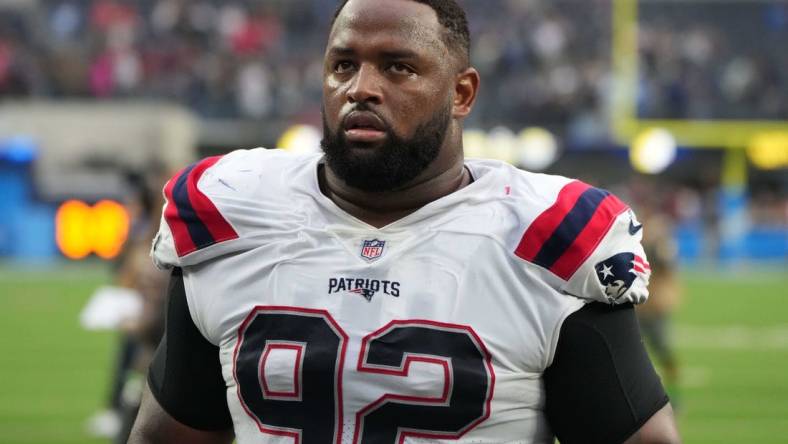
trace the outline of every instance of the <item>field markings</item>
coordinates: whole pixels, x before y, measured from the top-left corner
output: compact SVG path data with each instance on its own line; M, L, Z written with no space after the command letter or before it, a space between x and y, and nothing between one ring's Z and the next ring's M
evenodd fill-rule
M711 378L711 371L708 367L689 366L681 367L681 386L684 388L701 388L709 385Z
M788 350L788 324L776 326L766 327L738 326L691 326L685 325L677 326L672 337L679 348L688 348L750 350Z

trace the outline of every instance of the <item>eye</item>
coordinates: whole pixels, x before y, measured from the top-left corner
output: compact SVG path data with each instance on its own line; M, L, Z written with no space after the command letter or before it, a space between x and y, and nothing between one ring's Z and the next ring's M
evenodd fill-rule
M394 63L389 67L390 71L396 74L403 75L411 75L416 73L409 65L402 63Z
M334 72L340 74L345 73L352 70L354 68L354 64L352 62L348 61L339 61L334 64Z

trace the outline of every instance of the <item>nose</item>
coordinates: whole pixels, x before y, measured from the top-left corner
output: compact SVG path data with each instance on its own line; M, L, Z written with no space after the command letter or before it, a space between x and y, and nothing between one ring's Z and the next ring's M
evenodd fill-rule
M378 104L382 103L381 78L376 68L367 64L363 64L357 71L347 92L347 98L350 103L358 103L365 102L374 104Z

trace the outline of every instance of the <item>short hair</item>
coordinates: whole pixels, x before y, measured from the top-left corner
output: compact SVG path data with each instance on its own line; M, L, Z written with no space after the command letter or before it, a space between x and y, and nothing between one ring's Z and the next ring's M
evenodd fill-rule
M456 0L412 0L426 5L430 7L436 12L439 23L444 27L443 39L448 48L461 56L460 60L465 64L470 64L470 49L471 43L469 26L466 14L463 8L458 4ZM334 14L331 24L332 28L339 15L345 6L351 0L341 0L341 1Z

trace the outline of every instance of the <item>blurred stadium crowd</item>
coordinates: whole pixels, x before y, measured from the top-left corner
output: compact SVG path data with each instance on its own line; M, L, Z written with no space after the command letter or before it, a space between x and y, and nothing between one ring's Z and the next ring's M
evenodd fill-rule
M788 52L773 52L772 48L784 47L788 37L788 2L717 2L712 9L702 2L687 2L680 8L664 8L664 2L647 2L640 6L641 21L640 36L641 65L643 69L642 93L639 99L639 111L642 116L678 119L772 119L785 120L788 116Z
M322 48L329 18L336 4L334 0L217 1L149 0L122 2L107 0L57 0L41 2L7 2L0 18L0 97L150 97L176 100L204 116L228 118L291 118L319 112ZM498 0L494 2L464 1L471 17L475 41L473 59L486 80L486 91L471 124L485 127L501 124L516 128L527 122L534 125L566 128L573 141L598 140L610 90L611 0L576 1ZM764 40L784 41L788 34L788 4L768 3L748 8L729 2L727 7L714 8L713 21L701 3L650 19L648 3L644 6L641 39L644 70L640 112L647 116L677 118L753 118L772 119L788 117L788 80L788 53L765 52Z
M335 0L211 1L147 0L132 2L70 0L45 2L34 8L19 7L2 15L0 39L0 95L30 97L150 97L171 99L195 109L201 116L228 118L291 118L320 112L321 54L327 29L327 21L336 6ZM604 100L610 40L609 8L599 8L596 2L571 2L571 8L562 8L559 3L518 1L498 1L493 9L484 2L467 2L476 37L474 60L486 77L491 93L485 95L476 116L479 125L510 124L516 127L527 121L541 125L567 124L600 115Z
M47 1L10 1L0 5L0 99L14 98L75 99L161 99L183 104L204 119L223 119L319 123L323 44L336 0L142 0L131 2L108 0L55 0ZM517 131L527 126L540 126L560 135L566 150L613 148L609 119L612 75L612 0L498 0L494 2L465 0L474 34L473 59L485 79L479 104L466 126L488 130L501 125ZM723 2L712 10L699 3L673 11L654 10L655 1L642 6L640 30L641 71L637 113L644 117L788 120L788 51L771 51L788 41L788 2ZM678 216L714 222L716 177L688 173L666 190ZM751 187L750 213L757 223L788 226L787 181L770 176Z

